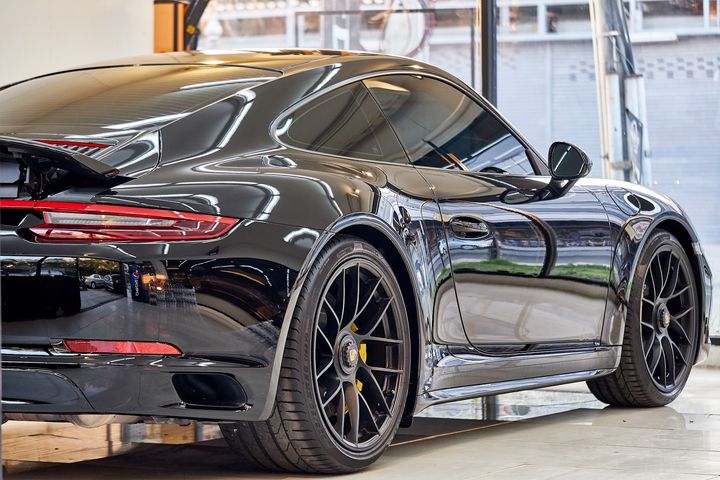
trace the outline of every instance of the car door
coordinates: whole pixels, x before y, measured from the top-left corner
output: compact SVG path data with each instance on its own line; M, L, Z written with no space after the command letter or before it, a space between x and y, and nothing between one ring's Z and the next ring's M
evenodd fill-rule
M505 123L479 101L443 80L415 75L392 75L370 79L366 83L394 127L413 164L432 186L446 232L450 261L462 320L468 340L478 349L507 351L592 345L600 339L608 285L612 248L608 218L602 206L592 193L577 186L561 197L548 194L549 177L540 175L547 170L535 159L535 155Z

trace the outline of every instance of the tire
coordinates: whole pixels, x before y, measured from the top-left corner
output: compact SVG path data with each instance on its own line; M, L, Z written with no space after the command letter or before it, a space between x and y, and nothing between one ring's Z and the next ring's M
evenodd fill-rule
M287 337L274 408L269 419L263 422L243 422L220 425L227 441L245 463L258 469L310 473L348 473L363 469L378 459L390 443L398 428L408 392L410 364L410 338L407 315L401 289L388 263L380 252L367 242L353 237L337 237L322 251L309 272L299 296Z
M91 282L90 286L92 290L93 289L96 289L96 284L95 282Z
M651 234L641 254L632 284L619 366L613 374L586 382L589 388L598 400L614 406L641 407L663 406L673 401L683 390L696 356L698 346L700 309L698 303L697 289L692 267L686 253L676 237L664 230L657 230Z

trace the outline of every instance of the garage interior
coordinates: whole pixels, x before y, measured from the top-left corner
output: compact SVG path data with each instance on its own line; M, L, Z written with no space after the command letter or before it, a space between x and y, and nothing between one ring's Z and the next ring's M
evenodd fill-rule
M683 205L698 232L713 271L715 292L720 292L720 223L716 220L720 194L720 0L631 0L625 3L633 63L623 74L644 80L641 89L627 82L622 112L641 113L638 153L627 168L613 159L613 145L624 145L601 119L614 113L618 97L608 90L605 73L597 70L597 54L604 48L593 32L591 9L603 2L572 0L411 0L102 0L3 0L0 5L5 41L0 42L0 85L99 61L189 49L212 50L275 48L381 50L414 57L444 68L477 89L543 152L557 138L581 145L596 162L591 177L634 181L665 193ZM720 479L720 311L711 314L710 334L714 342L707 361L693 370L683 395L666 407L647 409L612 408L596 400L583 383L498 395L429 407L407 428L402 429L380 462L350 478L534 479L618 479L689 480ZM70 423L11 420L2 424L3 479L147 479L308 478L302 475L264 473L246 469L226 447L217 424L198 422L143 424L113 424L84 428ZM91 302L106 302L107 290L86 282ZM78 270L111 274L114 267L93 264Z

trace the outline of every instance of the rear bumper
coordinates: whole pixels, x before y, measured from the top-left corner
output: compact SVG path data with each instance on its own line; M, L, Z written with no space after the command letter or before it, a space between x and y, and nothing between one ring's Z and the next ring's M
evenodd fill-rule
M2 336L3 412L22 413L75 414L87 413L170 417L221 421L264 420L272 410L288 314L293 310L290 298L299 271L318 233L304 229L300 236L293 227L256 221L242 225L222 239L207 242L147 243L76 245L31 243L13 234L3 234L0 261L2 296ZM173 345L183 353L179 356L123 354L66 354L51 347L66 340L157 342ZM122 288L81 290L78 279L89 272L110 270L119 276ZM196 391L195 405L189 401L190 394L180 395L183 388ZM243 402L203 402L204 397L211 399L222 400L242 398Z
M2 358L2 408L5 413L81 414L110 414L183 418L220 421L259 420L268 398L271 368L198 358L150 356L65 354L55 355L39 349L20 353L4 350ZM200 379L200 384L188 386L186 382L177 380ZM213 382L217 377L222 377L222 383Z

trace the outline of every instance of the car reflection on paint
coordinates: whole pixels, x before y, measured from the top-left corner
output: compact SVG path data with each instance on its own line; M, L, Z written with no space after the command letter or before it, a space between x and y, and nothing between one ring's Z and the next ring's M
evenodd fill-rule
M104 277L98 274L92 274L85 277L84 282L87 287L94 289L103 287L106 285L106 281Z

